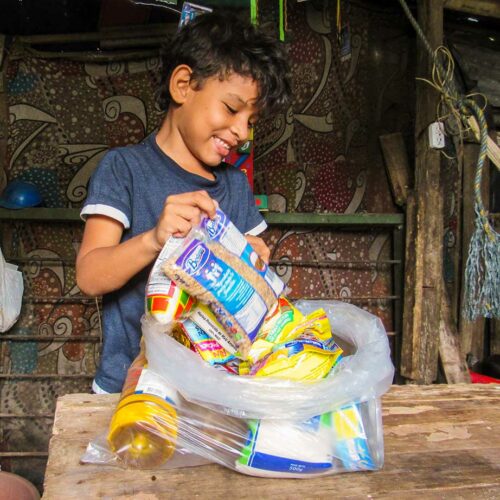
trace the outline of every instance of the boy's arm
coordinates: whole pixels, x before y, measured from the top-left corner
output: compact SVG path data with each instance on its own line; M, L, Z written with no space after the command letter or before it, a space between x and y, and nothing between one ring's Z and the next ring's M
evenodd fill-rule
M153 261L159 253L154 241L153 230L148 231L130 239L124 243L120 243L123 227L121 223L109 217L101 215L88 216L81 245L76 261L77 277L77 283L81 291L90 296L98 296L120 288L132 277Z
M196 192L185 193L168 197L156 226L152 229L120 243L123 232L123 225L113 218L103 215L92 215L87 218L81 246L76 260L77 283L81 291L92 296L102 295L120 288L155 259L165 243L171 236L184 237L194 225L198 224L203 213L212 218L215 216L216 204L204 190Z

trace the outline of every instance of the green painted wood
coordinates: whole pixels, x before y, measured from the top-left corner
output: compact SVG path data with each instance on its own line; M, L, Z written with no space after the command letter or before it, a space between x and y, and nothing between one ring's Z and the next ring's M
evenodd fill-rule
M404 219L403 214L371 214L361 213L355 214L313 213L278 213L268 212L263 215L269 225L298 226L398 226L404 224Z
M59 222L63 222L72 221L76 222L81 221L79 214L81 209L65 208L28 208L17 210L13 210L0 208L0 220L7 221L36 221Z
M357 214L309 213L281 213L267 212L262 214L269 225L297 226L398 226L403 224L404 219L402 214L369 214L361 213ZM81 209L65 208L28 208L26 209L16 210L0 209L0 220L9 221L36 221L59 222L72 221L77 222L81 221L79 214Z

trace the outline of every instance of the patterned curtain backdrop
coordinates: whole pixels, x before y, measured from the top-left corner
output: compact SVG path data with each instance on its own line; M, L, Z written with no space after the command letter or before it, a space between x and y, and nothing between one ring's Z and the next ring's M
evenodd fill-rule
M85 198L90 175L108 148L137 143L159 125L162 113L156 106L155 94L159 77L159 58L151 57L138 60L103 63L73 61L57 58L30 57L7 61L7 93L9 116L9 131L6 162L8 179L17 178L34 182L40 187L46 207L79 207ZM1 421L0 451L30 451L47 449L52 423L51 417L57 396L72 392L88 392L99 354L100 340L100 320L96 301L83 298L76 285L74 263L82 233L82 224L40 223L19 222L2 226L2 246L4 253L16 258L23 271L25 282L24 302L20 318L9 334L46 337L46 341L19 342L15 341L3 342L0 357L0 372L20 374L31 378L2 380L0 384L0 401L2 412L20 415L30 415L34 418L5 419ZM2 469L18 473L40 485L43 477L44 459L25 459L6 458L1 461Z
M336 25L334 2L292 3L288 4L286 37L292 66L294 99L292 106L284 113L257 126L255 144L255 192L268 194L270 209L283 212L387 213L397 211L392 199L378 142L379 135L400 130L407 137L413 133L413 95L409 63L412 44L397 14L372 11L352 5L343 15L348 18L350 27L350 55L342 55ZM391 258L391 233L383 230L333 231L300 228L296 230L271 230L268 238L273 250L272 259L282 263L277 269L289 286L293 297L311 296L319 298L336 297L349 300L381 316L388 330L392 330L393 303L390 299L368 300L361 297L386 297L392 294L391 266L384 262ZM331 262L331 266L290 266L293 260ZM367 260L380 262L378 267L366 265ZM272 20L277 13L267 13Z
M350 57L342 58L331 7L334 2L288 2L286 39L293 71L294 102L286 112L257 126L255 141L255 194L269 194L270 209L280 211L353 213L395 212L378 144L379 134L400 131L407 135L412 134L411 79L408 73L411 42L401 26L401 17L370 11L353 5L345 14L350 22ZM79 207L85 198L89 177L108 148L137 143L160 124L161 114L154 101L160 74L158 57L104 63L34 56L8 59L6 69L9 130L6 164L7 179L19 178L35 182L40 187L47 207ZM0 371L33 377L26 379L1 379L0 398L3 413L37 415L41 417L1 420L0 451L46 450L56 396L70 392L88 391L98 358L100 335L99 316L95 301L83 299L75 283L74 260L81 238L82 224L19 222L2 226L2 248L6 256L15 257L24 270L26 288L22 316L9 334L47 337L45 342L1 342ZM290 288L290 297L345 298L380 315L388 330L393 330L393 300L383 298L393 294L392 267L386 262L392 255L390 232L368 228L361 230L316 230L307 227L288 230L272 228L266 236L279 272ZM2 466L40 482L44 459L2 459ZM295 260L326 262L327 266L289 264ZM278 19L263 9L262 16ZM377 261L379 265L366 265L366 261ZM362 297L379 297L371 301ZM50 375L54 378L35 378Z

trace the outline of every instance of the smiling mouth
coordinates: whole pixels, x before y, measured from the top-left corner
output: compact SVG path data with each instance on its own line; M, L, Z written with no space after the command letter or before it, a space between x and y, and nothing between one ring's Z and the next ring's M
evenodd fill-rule
M220 138L216 136L214 136L214 140L217 146L226 154L228 154L230 151L232 147L230 144Z

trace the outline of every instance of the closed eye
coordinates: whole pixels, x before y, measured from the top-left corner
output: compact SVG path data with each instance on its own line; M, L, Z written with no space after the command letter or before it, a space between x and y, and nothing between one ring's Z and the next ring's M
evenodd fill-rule
M227 109L230 114L236 114L237 112L238 111L234 108L233 108L226 103L223 104L225 105Z

